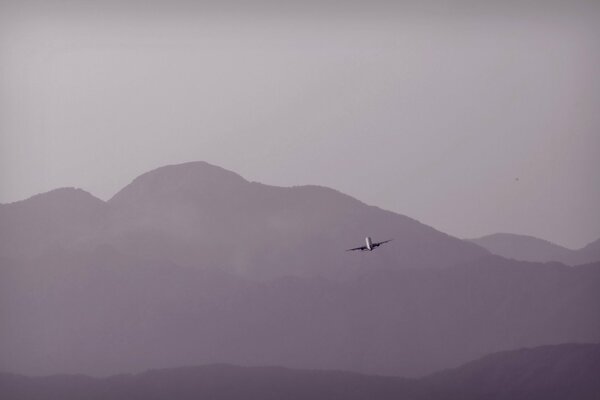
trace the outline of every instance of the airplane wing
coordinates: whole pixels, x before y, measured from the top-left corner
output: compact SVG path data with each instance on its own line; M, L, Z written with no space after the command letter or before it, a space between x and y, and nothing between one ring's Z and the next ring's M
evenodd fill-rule
M374 243L372 245L373 248L377 247L381 245L389 242L393 240L394 239L390 239L385 241Z
M347 249L346 251L363 250L367 250L367 247L366 246L362 246L360 247L353 248L351 249Z

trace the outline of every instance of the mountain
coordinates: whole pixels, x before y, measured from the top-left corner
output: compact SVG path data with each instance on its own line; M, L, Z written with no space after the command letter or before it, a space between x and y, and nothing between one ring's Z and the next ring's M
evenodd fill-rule
M311 369L338 369L371 374L388 374L415 377L458 365L492 352L557 343L600 341L600 263L571 267L558 263L521 262L491 255L479 246L454 238L412 219L368 205L331 189L313 186L283 188L254 183L221 168L198 162L160 168L141 175L106 203L79 189L60 189L22 201L0 206L0 370L29 374L84 373L97 376L159 368L227 362L242 365L272 365ZM376 240L395 239L374 252L345 252L371 233Z
M575 265L593 262L600 260L600 239L595 241L588 244L582 248L575 251L575 253L570 260L570 264Z
M600 261L600 239L597 240L578 250L572 250L558 245L548 241L530 236L505 233L498 233L475 239L467 240L488 250L492 253L505 257L525 261L529 261L544 262L555 261L570 265L577 265Z
M216 267L257 279L268 279L287 275L342 277L365 268L445 267L484 256L489 253L480 247L447 235L407 217L371 206L329 188L310 186L284 188L249 182L233 172L202 162L195 162L164 167L142 174L106 203L80 190L62 189L16 203L0 206L0 236L3 240L2 253L5 258L42 257L47 253L64 249L71 251L92 251L96 248L110 246L117 252L143 258L167 260L181 266ZM395 239L394 245L368 255L343 252L348 248L360 245L367 234L376 235L375 239Z
M67 248L74 248L92 240L106 224L108 215L108 208L105 202L80 189L72 188L62 188L34 196L26 200L13 203L0 205L0 253L3 257L18 258L31 258L41 254Z
M519 349L514 351L495 353L469 363L458 368L437 373L420 381L421 391L427 393L423 398L434 399L462 399L466 400L491 399L531 400L540 399L546 400L555 399L600 399L600 344L561 344L561 345Z
M29 374L80 373L103 375L179 366L224 362L242 365L278 365L292 368L340 369L364 373L414 377L455 366L489 353L517 348L569 342L600 342L600 263L575 267L553 264L518 262L493 256L466 264L442 269L373 270L343 281L310 277L285 277L260 282L221 270L185 267L159 261L138 259L106 247L92 254L63 252L33 263L4 261L0 289L0 312L3 324L0 333L0 370Z
M81 399L146 400L172 398L181 400L204 398L219 400L252 399L312 399L411 399L420 400L467 399L569 399L588 400L597 399L600 392L600 381L596 378L600 367L600 344L566 344L558 346L548 346L493 354L453 370L446 371L418 380L379 376L372 376L338 371L298 370L275 367L240 367L229 365L213 365L156 370L134 375L119 375L101 379L95 379L80 375L61 375L35 378L0 373L0 395L7 400Z

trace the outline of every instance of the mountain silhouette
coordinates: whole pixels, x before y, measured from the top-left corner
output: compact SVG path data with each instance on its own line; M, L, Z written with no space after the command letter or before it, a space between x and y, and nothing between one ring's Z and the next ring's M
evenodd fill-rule
M438 372L419 381L422 391L428 393L423 397L431 399L505 399L542 400L557 399L597 399L600 395L600 381L597 376L600 369L600 344L562 344L554 346L545 346L491 354L455 369Z
M0 370L31 374L78 373L101 375L145 370L149 368L224 362L243 365L277 365L296 368L339 369L374 374L420 376L444 368L453 367L491 352L547 344L600 341L600 263L574 267L513 261L493 256L463 265L440 269L374 270L344 281L321 278L285 277L260 282L218 269L182 267L167 262L140 259L118 253L108 246L91 254L63 252L32 262L12 262L4 259L1 285L3 329L0 333Z
M105 202L80 189L70 188L62 188L34 196L26 200L13 203L0 205L0 253L4 257L20 259L34 257L63 248L74 248L90 241L97 231L103 228L106 223L108 215L108 209Z
M227 362L242 365L278 365L292 368L349 370L355 372L413 377L452 367L496 351L551 344L600 341L600 263L570 267L557 263L522 262L495 256L479 246L444 234L413 219L368 205L332 189L315 186L283 188L249 182L232 172L200 162L163 167L141 175L106 203L79 189L61 189L0 207L0 317L0 370L29 374L82 373L98 376L160 368ZM394 241L372 253L352 253L343 250L361 244L365 234Z
M0 373L0 395L7 400L81 399L144 400L175 398L180 400L204 398L219 400L254 399L311 399L405 399L426 400L494 398L500 400L570 399L595 400L600 393L600 381L596 378L600 365L600 344L565 344L558 346L547 346L493 354L455 369L442 372L417 380L380 376L371 376L339 371L299 370L276 367L242 367L222 364L147 371L136 375L119 375L101 379L95 379L80 375L60 375L36 378Z
M106 203L82 191L62 189L16 203L0 206L0 236L7 239L3 244L2 253L7 258L35 257L62 248L74 250L89 250L101 246L111 246L121 253L155 259L167 259L181 266L218 267L257 279L291 275L339 277L366 268L444 267L478 258L489 253L480 247L447 235L407 217L371 206L331 189L317 186L277 187L247 181L234 173L201 161L159 168L138 177ZM360 244L368 234L384 239L395 238L394 246L378 251L370 256L343 253L345 249Z
M590 243L581 249L574 250L563 247L548 241L530 236L505 233L498 233L475 239L470 239L469 241L489 250L490 252L501 256L518 260L527 261L546 262L555 261L570 265L577 265L600 261L600 239Z

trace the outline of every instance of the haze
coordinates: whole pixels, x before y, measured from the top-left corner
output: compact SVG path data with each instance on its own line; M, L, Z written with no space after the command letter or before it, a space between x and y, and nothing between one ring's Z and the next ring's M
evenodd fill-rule
M495 232L530 234L576 248L600 237L600 181L597 177L600 157L599 113L600 87L599 8L591 2L575 2L567 9L548 2L530 2L528 7L471 7L467 1L442 8L440 3L390 5L364 2L292 5L261 3L193 6L185 2L154 2L139 10L133 4L54 1L41 2L2 2L0 16L0 202L7 203L62 186L79 186L106 200L140 173L165 165L200 159L240 173L249 180L287 186L311 183L332 187L372 204L404 214L458 237L474 237Z

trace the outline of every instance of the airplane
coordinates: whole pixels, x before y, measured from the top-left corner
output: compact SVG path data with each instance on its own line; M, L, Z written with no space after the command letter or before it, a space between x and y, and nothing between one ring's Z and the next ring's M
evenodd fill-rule
M352 251L356 250L365 251L365 250L372 251L377 247L390 241L394 239L391 239L380 242L373 243L371 237L366 237L365 239L366 245L364 246L354 248L346 250L347 251Z

